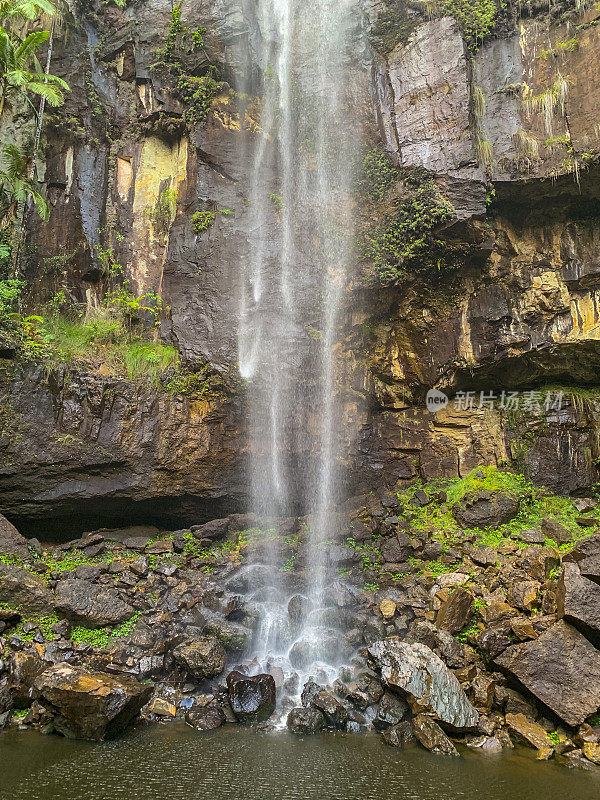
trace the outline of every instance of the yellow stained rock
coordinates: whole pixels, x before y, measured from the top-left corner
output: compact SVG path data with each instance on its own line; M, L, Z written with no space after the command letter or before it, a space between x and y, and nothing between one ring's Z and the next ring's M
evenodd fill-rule
M591 743L587 742L583 744L583 752L586 758L596 764L600 764L600 744L596 743Z
M391 619L394 615L396 611L396 603L389 599L385 599L381 601L379 608L381 612L384 619Z
M156 716L171 717L175 717L176 713L176 706L162 698L157 697L153 701L150 708L150 712Z

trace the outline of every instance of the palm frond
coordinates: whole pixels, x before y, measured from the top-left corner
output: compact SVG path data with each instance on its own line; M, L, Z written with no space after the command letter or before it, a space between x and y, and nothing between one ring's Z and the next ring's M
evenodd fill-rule
M29 62L35 53L35 52L44 42L48 40L50 33L49 31L37 31L29 34L20 44L15 51L16 60L19 66L22 66Z

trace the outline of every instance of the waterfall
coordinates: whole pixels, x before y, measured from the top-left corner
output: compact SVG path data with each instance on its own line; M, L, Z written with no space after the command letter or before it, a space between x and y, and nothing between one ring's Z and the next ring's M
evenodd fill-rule
M334 576L327 571L324 544L333 537L331 514L343 477L338 466L342 406L336 392L336 345L343 313L343 300L352 261L352 170L360 140L348 77L359 16L356 0L258 0L253 10L255 58L259 65L262 103L259 129L252 141L252 175L249 202L251 236L247 260L241 266L238 344L240 373L245 382L251 434L251 479L254 510L267 532L254 550L252 584L261 622L256 639L256 656L261 667L278 659L285 673L290 665L306 675L338 661L340 637L328 624L327 585ZM291 518L308 514L302 552L304 583L288 579L281 560L283 534L294 530ZM295 588L299 592L292 620L286 605Z

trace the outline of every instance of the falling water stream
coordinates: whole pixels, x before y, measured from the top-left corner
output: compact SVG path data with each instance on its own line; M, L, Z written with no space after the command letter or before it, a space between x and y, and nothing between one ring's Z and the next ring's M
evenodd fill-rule
M259 136L255 137L250 198L251 230L250 251L240 283L239 363L242 377L247 380L252 452L251 479L254 509L265 529L301 514L307 515L304 561L305 584L290 584L281 568L279 537L266 538L250 569L260 616L255 656L263 669L277 661L286 675L293 666L305 675L334 666L340 659L339 642L328 607L326 585L330 581L322 546L332 537L328 518L340 486L338 447L341 418L335 387L335 346L343 310L344 289L350 272L352 244L351 182L357 136L347 75L358 16L355 0L258 0L255 19L257 60L261 71L263 101ZM301 591L291 620L286 605L295 588Z

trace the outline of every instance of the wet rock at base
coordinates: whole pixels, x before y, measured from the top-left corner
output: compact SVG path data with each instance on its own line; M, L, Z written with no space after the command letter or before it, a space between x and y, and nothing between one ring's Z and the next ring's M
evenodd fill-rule
M299 735L313 735L319 732L325 727L326 723L325 717L321 711L315 708L296 707L292 709L288 715L287 720L287 726L290 731Z
M225 667L226 657L225 651L221 644L214 636L202 636L194 640L187 640L176 647L173 652L174 659L186 672L198 679L204 679L217 676L222 673Z
M36 653L28 653L18 652L13 654L10 663L10 671L9 692L12 699L12 704L18 708L27 708L31 703L31 690L40 674L45 671L48 665Z
M539 750L544 750L552 745L547 734L542 726L530 720L522 714L506 714L506 721L510 734L519 742Z
M23 614L42 616L48 614L54 604L54 597L45 582L24 569L7 565L0 561L0 603L5 603L20 610Z
M389 692L385 692L378 704L377 712L373 722L373 727L379 730L384 730L389 727L394 726L406 719L410 712L408 705L404 699Z
M496 664L505 672L514 677L541 701L551 709L569 725L575 726L580 724L600 707L600 653L577 630L561 620L546 631L537 639L512 646L495 659Z
M438 724L430 717L424 714L419 714L413 720L413 726L414 734L423 747L432 752L457 757L460 755L453 744Z
M389 728L383 732L382 737L383 740L387 745L395 747L402 747L415 741L415 737L411 723L407 721L403 721Z
M221 726L225 721L225 715L223 711L216 702L212 702L205 705L194 704L185 714L185 720L187 724L199 731L207 731L215 729Z
M30 557L30 553L27 539L20 534L14 525L7 520L1 513L0 515L0 553L5 555L14 556L24 561Z
M227 683L231 707L236 717L240 722L250 724L259 723L268 719L275 710L276 700L276 688L273 676L265 673L253 676L248 676L234 670L227 677Z
M297 594L290 598L288 605L288 615L294 624L300 624L304 618L305 618L312 607L312 602L305 595Z
M479 715L467 698L455 676L431 649L421 644L408 644L396 639L378 641L368 648L369 654L380 670L388 686L405 694L414 711L428 711L444 722L456 729L468 729L474 727L479 719Z
M49 668L36 679L34 686L40 701L56 715L53 722L55 730L69 738L96 740L111 738L122 732L137 716L152 694L154 686L141 684L134 680L63 664Z
M308 680L304 686L301 695L301 702L304 707L310 707L315 697L323 688L323 687L315 682L316 681Z
M155 697L152 702L149 709L149 713L155 716L168 718L171 717L175 717L176 713L176 709L175 705L164 699L165 698Z
M55 598L55 607L69 619L90 627L104 627L119 624L131 618L134 613L133 607L123 599L119 592L113 589L102 589L97 585L85 580L75 579L59 581L56 587Z
M228 516L227 518L217 519L213 520L202 525L195 525L190 528L194 537L199 540L205 539L209 539L213 541L222 538L228 533L230 525L230 520Z
M203 631L207 635L215 637L222 645L226 652L236 653L240 653L244 651L248 645L250 638L250 632L243 626L239 624L226 621L212 621L207 623Z
M328 723L336 727L342 727L345 723L348 717L348 712L346 708L334 695L329 692L322 690L315 695L312 701L312 705L323 713Z

